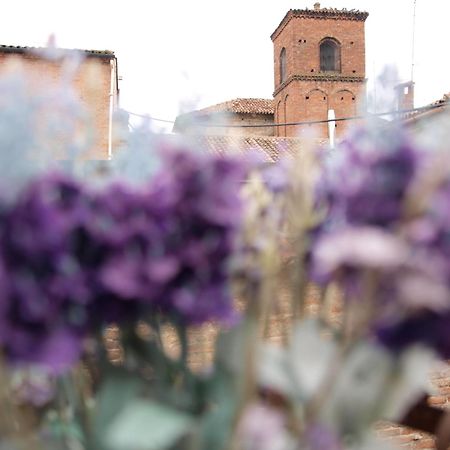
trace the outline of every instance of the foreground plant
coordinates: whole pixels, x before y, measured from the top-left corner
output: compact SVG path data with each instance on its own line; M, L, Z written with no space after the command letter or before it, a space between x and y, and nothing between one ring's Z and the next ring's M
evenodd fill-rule
M373 425L380 419L400 420L424 391L430 362L437 356L442 359L450 357L449 174L442 166L436 177L434 170L441 155L422 152L404 131L386 126L382 133L367 127L357 130L332 152L319 156L313 148L296 158L268 167L251 158L214 157L193 152L171 140L157 138L144 126L124 136L124 156L115 160L124 173L114 173L95 183L53 166L43 171L17 170L4 178L15 185L0 202L0 345L2 350L0 444L6 448L132 449L261 450L379 449L385 445L372 434ZM212 323L219 331L212 366L193 371L189 336L195 326ZM283 332L283 345L274 345L265 340L273 312L284 302L289 302L289 324ZM309 315L308 289L312 280L321 287L316 301L319 314ZM341 313L327 314L337 297L343 297ZM8 152L11 139L2 138L0 153ZM11 136L18 149L20 134ZM280 295L280 279L288 284ZM445 436L441 432L440 447L445 448ZM24 141L27 152L34 146Z

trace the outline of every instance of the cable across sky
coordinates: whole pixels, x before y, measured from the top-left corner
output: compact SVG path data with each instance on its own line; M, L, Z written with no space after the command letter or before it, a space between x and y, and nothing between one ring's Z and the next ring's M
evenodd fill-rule
M399 117L404 115L427 111L450 106L450 103L440 103L432 105L410 109L389 111L380 113L371 113L349 117L319 120L270 124L241 125L227 124L201 123L196 123L196 127L213 128L265 128L287 126L298 126L320 124L345 121L360 120L374 117L393 116ZM123 109L121 110L131 115L158 122L173 124L176 122L175 121L157 118L148 115L136 113Z

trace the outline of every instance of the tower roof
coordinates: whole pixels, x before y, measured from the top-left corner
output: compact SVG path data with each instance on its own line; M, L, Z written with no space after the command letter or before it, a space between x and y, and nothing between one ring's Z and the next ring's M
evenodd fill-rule
M276 29L271 35L271 39L274 40L285 26L286 26L288 22L294 18L308 18L321 19L342 20L361 21L365 21L369 14L366 12L354 9L348 10L345 8L341 9L333 8L320 8L320 4L316 4L314 9L292 9L288 11Z

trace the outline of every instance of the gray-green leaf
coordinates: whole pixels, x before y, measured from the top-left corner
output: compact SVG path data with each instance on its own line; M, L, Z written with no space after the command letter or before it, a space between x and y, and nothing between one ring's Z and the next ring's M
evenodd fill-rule
M105 439L107 448L113 450L161 450L167 448L172 445L180 438L187 433L193 423L193 418L185 413L172 409L166 407L156 402L140 400L136 400L131 402L116 416L107 429Z

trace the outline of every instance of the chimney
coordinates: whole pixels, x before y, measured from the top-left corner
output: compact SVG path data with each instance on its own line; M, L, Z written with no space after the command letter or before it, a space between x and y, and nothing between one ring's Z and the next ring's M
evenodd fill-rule
M318 2L317 1L314 5L314 10L320 10L320 3Z
M414 82L410 81L398 84L395 88L397 100L397 109L400 111L405 110L409 110L414 108Z

